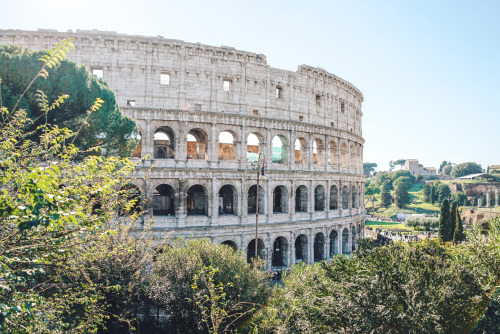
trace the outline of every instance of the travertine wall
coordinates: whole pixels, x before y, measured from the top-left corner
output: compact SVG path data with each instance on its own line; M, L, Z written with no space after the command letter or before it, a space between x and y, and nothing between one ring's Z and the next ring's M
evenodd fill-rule
M91 70L102 69L104 78L115 92L122 112L136 120L142 139L135 156L150 157L133 173L147 212L145 219L149 219L160 204L172 201L175 210L154 215L154 228L160 238L166 232L174 231L175 236L208 237L219 244L225 242L245 251L254 238L255 214L249 213L255 202L251 189L256 183L255 165L247 160L247 151L264 153L266 178L260 181L259 237L265 246L261 253L269 266L287 266L300 260L309 261L324 259L332 255L351 251L354 239L364 232L364 178L362 166L363 139L361 121L363 96L358 89L346 81L319 68L302 65L295 72L272 68L267 63L265 56L228 47L215 47L156 37L128 36L112 32L80 31L65 33L43 30L35 32L0 29L0 44L17 44L34 49L46 49L67 36L75 38L76 51L70 53L69 58L85 65ZM233 136L233 158L220 157L219 134L228 130ZM168 158L155 158L155 152L168 141L154 140L154 134L164 128L169 138ZM283 160L272 162L272 139L279 136L283 145ZM253 133L259 138L259 145L247 147L247 137ZM222 213L221 199L231 202L232 214ZM159 196L160 185L168 185L170 193ZM187 142L188 133L198 133L197 142ZM155 167L146 180L141 179L151 166ZM296 151L295 143L298 138L301 143L300 151ZM167 75L170 82L160 82ZM306 207L296 212L299 204Z

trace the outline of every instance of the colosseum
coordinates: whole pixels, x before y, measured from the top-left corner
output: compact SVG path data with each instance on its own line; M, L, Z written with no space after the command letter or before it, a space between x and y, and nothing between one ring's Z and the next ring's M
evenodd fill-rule
M16 44L33 49L46 49L65 38L73 37L77 49L68 55L71 60L86 65L91 72L104 79L115 92L121 110L136 121L141 137L140 143L133 155L134 159L149 157L134 172L133 178L146 210L143 220L152 219L154 231L159 238L170 232L175 236L205 238L246 252L249 259L254 256L256 215L259 225L257 247L260 257L265 258L267 268L283 268L301 262L312 262L351 252L356 238L364 235L364 178L362 165L363 145L361 117L362 93L350 83L320 68L300 65L296 72L269 67L265 55L237 50L231 47L217 47L158 37L134 36L94 30L61 33L54 30L23 31L17 30L0 30L0 44ZM257 170L259 156L263 167ZM145 173L153 166L147 178Z

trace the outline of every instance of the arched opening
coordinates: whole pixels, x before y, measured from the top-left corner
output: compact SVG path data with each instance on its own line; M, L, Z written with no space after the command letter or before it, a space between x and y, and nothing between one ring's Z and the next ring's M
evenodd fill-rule
M288 213L288 191L286 187L282 186L276 186L273 192L273 213Z
M134 185L129 183L121 187L121 192L125 195L126 201L125 205L119 209L119 215L123 216L140 213L142 211L141 204L141 193L138 187ZM99 200L99 196L92 196L94 201L92 207L94 213L101 209L101 204Z
M256 133L252 133L248 135L247 140L247 160L250 162L254 162L258 161L260 151L261 152L262 152L262 148L263 142L262 137L260 134Z
M330 210L337 210L338 208L338 190L337 186L333 185L332 185L330 189Z
M349 233L347 228L344 228L343 232L342 233L342 252L343 254L347 254L350 253L348 245Z
M249 243L247 249L247 262L250 263L254 258L255 260L255 239L252 239ZM265 259L265 253L264 242L260 239L258 239L258 247L257 252L258 252L257 256L262 259Z
M207 160L208 158L207 149L208 151L208 137L204 130L200 129L193 129L188 132L187 137L187 159L194 159Z
M294 145L295 155L295 163L298 164L307 164L306 145L306 141L304 138L300 137L295 141Z
M350 147L350 168L352 173L355 169L356 163L356 154L355 149L353 144L351 144Z
M296 263L305 262L307 262L308 248L307 242L307 238L303 233L296 238L295 243L295 255Z
M348 160L347 145L344 143L342 143L340 148L341 154L341 167L343 168L347 168L348 166Z
M232 248L235 251L237 251L237 246L235 242L231 240L227 240L223 242L222 241L221 245L225 245Z
M155 188L153 195L153 215L158 216L175 216L175 208L174 204L175 192L172 186L166 184L162 184Z
M344 209L348 209L348 201L349 191L347 186L346 184L343 188L342 195L342 208Z
M337 146L336 142L332 141L331 140L329 144L328 161L329 165L337 165Z
M357 201L356 199L356 195L357 195L355 186L352 186L352 192L351 190L352 194L352 208L356 208Z
M308 206L307 204L308 200L307 188L303 184L296 189L295 200L295 211L298 212L307 212Z
M361 208L362 208L363 205L361 204L363 203L361 194L361 190L359 188L358 193L358 207Z
M283 237L280 237L276 238L273 244L272 255L272 266L275 267L282 267L287 266L287 257L288 245L286 239Z
M320 232L315 235L313 247L314 249L314 261L316 262L320 261L324 259L324 247L325 239L323 233Z
M326 199L325 193L325 189L322 185L318 185L315 189L315 195L314 199L315 211L324 211L325 209L325 197Z
M171 159L175 158L175 138L174 133L171 128L164 126L156 130L154 134L154 159Z
M313 141L313 163L319 165L323 165L324 163L324 150L323 143L321 139L318 138Z
M235 187L231 185L225 185L219 189L219 194L218 209L219 215L237 215L237 191Z
M207 193L206 188L201 185L195 185L190 187L187 193L187 215L208 215L208 208Z
M272 162L275 163L286 164L288 161L288 151L287 147L288 147L286 138L285 137L281 135L276 135L272 140Z
M254 214L256 213L257 201L257 185L253 185L249 188L248 193L248 214ZM259 187L258 206L259 214L264 214L264 202L265 204L264 197L264 190L263 188L260 184Z
M356 229L353 225L352 230L352 248L353 252L355 249L355 245L356 233Z
M219 134L218 155L220 161L226 161L235 160L235 150L234 137L233 133L232 133L228 131L224 131Z
M132 152L131 157L132 158L141 158L142 156L142 137L139 131L136 135L136 139L138 140L138 143L134 151Z
M330 256L333 256L338 254L338 234L336 231L332 231L330 234Z

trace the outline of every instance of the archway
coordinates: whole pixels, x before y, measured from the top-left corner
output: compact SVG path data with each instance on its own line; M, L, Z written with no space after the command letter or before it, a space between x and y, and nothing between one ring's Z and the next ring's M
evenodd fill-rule
M173 130L167 126L163 126L156 130L154 134L154 159L171 159L175 158L175 138Z
M162 184L155 188L153 195L153 215L158 216L175 216L175 207L174 203L175 193L173 187L167 184Z
M207 192L206 188L199 184L197 185L191 186L187 192L187 215L208 215L208 207Z
M288 191L286 187L282 186L276 186L273 192L273 213L288 213Z
M353 252L355 249L355 245L356 233L356 229L353 225L352 230L352 248Z
M323 142L321 139L317 138L313 141L313 163L319 165L323 165L324 163Z
M330 210L337 210L338 208L338 189L336 185L332 185L330 189Z
M308 247L307 238L303 233L296 238L295 243L295 255L296 263L302 262L307 262L308 251Z
M325 239L323 233L320 232L315 235L313 247L314 249L314 261L316 262L320 261L324 259L324 247Z
M308 201L307 190L306 186L302 185L296 189L295 204L295 211L298 212L307 212L308 207L307 203Z
M351 190L352 196L352 202L351 204L353 209L356 208L357 201L356 198L356 190L355 186L352 186Z
M262 149L263 141L262 137L260 134L256 133L250 133L247 138L247 161L251 162L255 162L258 161L259 155L259 153L263 151Z
M338 254L338 235L337 231L333 230L330 234L330 256L333 256Z
M343 188L342 195L342 208L344 209L348 209L348 200L349 192L348 187L346 184Z
M237 202L238 198L237 195L237 191L235 187L231 185L225 185L220 188L219 192L218 211L220 215L237 215Z
M248 214L255 214L256 212L256 206L257 192L257 185L253 185L249 188L248 193ZM264 205L265 202L264 197L264 191L263 187L259 184L259 195L258 202L259 210L259 214L264 214L265 210Z
M250 263L254 258L255 260L255 239L252 239L249 243L247 247L247 262ZM257 250L258 254L257 256L262 259L265 259L265 251L264 242L259 237L258 242L258 248Z
M322 185L318 185L315 189L315 195L314 199L315 211L324 211L325 209L325 190L323 186Z
M343 254L347 254L350 253L349 246L348 248L349 233L347 228L344 228L342 234L342 252Z
M235 151L234 134L228 131L224 131L219 134L218 153L218 157L220 161L226 161L235 160Z
M281 135L277 135L273 137L272 142L272 162L275 163L286 164L288 161L288 146L287 142L286 137L285 137Z
M283 237L280 237L276 238L273 244L272 255L272 266L275 267L282 267L287 266L287 257L288 245L287 240Z
M307 162L306 148L307 148L305 139L301 137L300 137L295 141L294 146L295 152L295 163L298 164L306 164Z
M235 242L231 240L227 240L221 243L221 245L224 245L230 247L235 251L237 251L237 246Z
M188 132L187 137L187 159L194 159L207 160L208 158L207 149L208 151L208 137L205 131L201 129L193 129Z

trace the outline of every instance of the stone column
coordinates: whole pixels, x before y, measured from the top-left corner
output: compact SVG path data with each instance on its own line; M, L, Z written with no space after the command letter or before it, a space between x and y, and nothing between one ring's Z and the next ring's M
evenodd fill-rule
M211 206L211 214L210 225L217 225L219 215L218 213L219 209L219 205L218 204L219 198L217 188L217 182L216 178L212 178L210 181L211 189L207 191L209 191L212 195Z
M143 145L141 148L141 156L143 159L146 155L150 154L150 159L154 159L154 134L152 129L151 128L151 122L145 121L146 126L145 133L141 134L141 138L142 142L141 145Z
M343 227L342 225L338 226L341 228L337 229L337 242L338 248L337 246L338 254L338 255L342 255L343 254L342 241L343 235L342 237Z
M498 189L495 189L495 206L498 207L499 205L499 200Z
M327 135L325 135L323 139L324 139L323 148L323 159L324 165L323 167L325 171L327 171L329 166L328 158L329 156L329 144L328 139L329 141L329 136Z
M265 168L266 170L271 168L272 158L272 143L271 132L269 128L267 128L266 131L266 135L265 146L263 151L265 155Z
M179 219L177 220L178 222L178 227L184 226L183 225L183 223L187 215L186 208L186 200L187 195L183 188L185 187L185 181L181 179L179 179L178 187L177 192L178 190L178 197L177 195L178 200L176 204L177 204L176 214Z
M267 199L266 203L267 209L267 218L267 222L271 222L273 213L273 196L271 184L270 180L267 180L264 188L267 195L266 194Z
M308 263L313 263L314 261L314 240L313 229L311 228L309 228L309 233L308 240L309 238L308 247Z
M490 196L489 192L487 193L486 194L486 207L489 207L490 205Z
M314 200L315 192L313 186L314 188L314 181L312 180L308 182L309 184L309 188L308 195L309 193L308 202L308 211L307 211L311 216L311 220L314 213Z
M246 129L245 125L241 125L241 132L240 136L241 140L241 144L239 148L240 150L239 157L238 157L240 165L240 168L245 168L247 161L247 139L245 135L246 133Z
M292 232L290 232L290 239L289 250L290 248L289 266L290 266L294 265L296 260L295 255L295 234Z
M218 148L217 150L218 139L216 133L216 123L214 122L212 123L211 124L211 137L209 141L208 140L209 148L208 146L209 161L212 166L216 165L218 161Z
M274 250L271 238L270 233L266 233L265 241L263 240L265 244L264 245L267 250L266 259L266 267L270 269L272 266L272 254Z
M289 148L288 169L290 170L295 163L295 137L296 137L294 129L289 132Z
M308 152L307 160L308 166L308 170L311 170L313 165L313 140L311 135L309 135L308 142L308 146L309 146L307 150Z
M341 148L341 142L340 138L337 138L337 169L340 173L341 169L341 151L340 146Z

